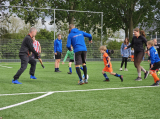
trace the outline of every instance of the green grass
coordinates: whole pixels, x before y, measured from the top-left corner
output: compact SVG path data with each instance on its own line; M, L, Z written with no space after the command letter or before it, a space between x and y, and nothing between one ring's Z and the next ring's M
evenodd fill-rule
M160 109L159 102L160 98L159 91L159 87L147 87L145 88L122 89L108 90L91 91L77 92L57 92L45 97L38 100L14 107L0 111L0 117L3 117L3 119L160 119ZM30 66L29 65L25 71L21 76L19 80L23 85L19 85L11 84L13 77L17 71L20 67L20 63L0 63L0 65L11 67L14 68L6 68L0 66L0 94L10 94L19 93L40 92L59 91L76 90L97 89L110 88L132 87L145 86L149 86L154 83L152 76L148 76L148 79L143 79L144 75L142 71L142 77L143 81L137 82L133 79L137 78L137 72L132 62L128 62L128 71L119 71L120 66L120 62L116 62L112 61L113 71L124 76L124 82L121 82L120 79L107 73L108 77L110 78L110 82L103 82L104 78L101 72L104 67L103 61L99 62L87 62L87 66L89 78L89 83L82 85L77 85L78 81L78 77L74 68L74 65L72 65L73 75L67 75L68 69L68 61L64 65L60 65L60 70L63 72L57 73L54 72L54 62L49 62L44 63L45 67L44 70L38 62L35 75L39 79L35 80L29 80L29 70ZM18 103L35 98L45 94L29 94L27 95L20 95L0 96L0 108ZM142 62L141 64L145 69L149 69L149 65L148 62Z

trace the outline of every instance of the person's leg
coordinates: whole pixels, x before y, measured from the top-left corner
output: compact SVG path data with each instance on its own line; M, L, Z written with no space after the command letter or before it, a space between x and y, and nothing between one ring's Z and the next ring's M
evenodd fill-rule
M72 72L72 67L71 66L72 62L69 62L69 70L68 74L71 74Z
M55 73L57 70L57 59L55 59Z
M21 67L14 76L13 79L14 77L13 81L17 80L17 78L18 80L20 76L24 71L27 67L29 59L27 56L28 55L22 55L21 57L20 55L21 63Z
M105 74L106 70L105 72L106 68L105 66L104 69L103 68L102 73L105 78L104 82L105 81L110 81L106 73Z
M59 71L60 60L62 59L57 59L57 70Z
M125 57L125 70L127 67L127 59L129 58Z
M120 78L121 82L123 82L123 75L119 75L119 74L113 72L113 70L109 70L109 72L110 74Z
M36 60L35 60L29 56L29 62L27 63L31 64L31 66L29 74L33 76L34 76L36 67Z
M121 67L121 69L124 63L125 59L126 58L122 57Z
M82 67L83 65L83 70L85 78L85 83L88 83L87 77L87 73L86 60L87 51L83 51L81 55L82 59L82 64L83 62Z

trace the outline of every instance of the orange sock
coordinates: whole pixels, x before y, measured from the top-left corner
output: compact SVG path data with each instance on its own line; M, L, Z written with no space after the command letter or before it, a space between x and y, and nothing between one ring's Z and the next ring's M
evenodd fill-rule
M158 78L156 73L152 73L152 76L154 79L155 84L158 80L159 82L159 78Z

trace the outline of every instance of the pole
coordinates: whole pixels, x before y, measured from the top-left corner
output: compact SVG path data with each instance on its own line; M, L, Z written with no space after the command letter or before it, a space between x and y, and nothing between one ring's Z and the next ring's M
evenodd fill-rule
M156 40L157 38L157 32L155 32L156 36Z
M55 8L54 10L54 42L55 40ZM55 56L54 54L54 58L55 60ZM54 45L53 44L53 46L54 46Z
M102 44L103 39L103 11L101 14L101 46L103 43ZM101 55L101 60L102 58L102 53Z

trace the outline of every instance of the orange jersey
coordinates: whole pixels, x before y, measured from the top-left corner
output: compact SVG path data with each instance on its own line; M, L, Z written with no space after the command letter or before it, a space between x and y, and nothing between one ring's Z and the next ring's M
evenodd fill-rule
M109 55L107 53L104 53L103 56L104 65L106 66L107 63L108 65L108 61ZM112 65L110 61L108 67L107 65L108 68L112 67Z

